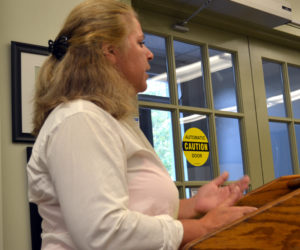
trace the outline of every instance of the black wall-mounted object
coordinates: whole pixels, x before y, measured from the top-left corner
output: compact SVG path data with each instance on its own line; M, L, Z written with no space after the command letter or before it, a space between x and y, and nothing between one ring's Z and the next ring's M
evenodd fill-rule
M42 231L41 227L42 219L38 212L38 208L36 204L29 202L30 214L30 218L31 236L32 250L40 250L41 248L41 235ZM27 163L29 160L31 155L32 149L32 147L28 147L26 148L27 158Z

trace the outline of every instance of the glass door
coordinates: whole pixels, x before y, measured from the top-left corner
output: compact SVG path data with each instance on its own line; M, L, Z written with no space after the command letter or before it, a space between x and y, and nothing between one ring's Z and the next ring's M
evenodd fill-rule
M300 138L299 134L300 120L300 52L290 49L263 42L258 40L252 39L250 42L250 49L251 61L253 69L253 78L256 103L259 137L262 160L262 169L265 182L285 175L300 174L299 168Z
M236 180L245 174L249 174L252 180L251 184L254 189L263 183L255 107L247 37L214 29L199 25L190 24L190 32L186 33L176 32L170 28L175 19L158 13L144 12L142 9L138 11L142 26L146 35L145 39L146 45L154 54L149 73L148 88L144 93L139 94L140 125L146 135L165 165L180 191L181 197L190 197L197 188L211 180L224 171L228 171L230 175L229 181ZM192 140L187 144L185 135L191 129L199 129L207 139L202 145L205 152L209 151L206 161L200 167L189 161L187 152L195 145L201 145ZM191 157L201 157L201 153L195 152ZM192 138L199 138L203 136L192 135ZM185 145L192 145L188 149Z

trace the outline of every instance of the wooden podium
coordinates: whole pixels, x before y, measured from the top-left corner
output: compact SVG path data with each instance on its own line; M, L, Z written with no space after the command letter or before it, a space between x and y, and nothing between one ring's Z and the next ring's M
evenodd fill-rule
M255 206L259 209L253 213L247 215L227 226L216 231L205 237L197 239L185 245L184 250L191 249L220 250L228 249L259 250L271 249L290 250L300 250L300 175L293 175L281 177L263 186L248 193L239 201L237 205Z

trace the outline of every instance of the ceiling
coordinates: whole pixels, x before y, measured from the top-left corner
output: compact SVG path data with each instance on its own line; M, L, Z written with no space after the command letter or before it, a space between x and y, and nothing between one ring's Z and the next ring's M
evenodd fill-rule
M171 15L187 19L189 18L195 21L199 16L203 17L211 15L212 11L216 18L234 18L236 20L248 22L250 24L259 25L268 28L273 28L284 24L290 22L292 18L291 11L285 9L290 9L290 4L283 0L163 0L165 1L157 0L132 0L138 4L139 3L150 5L156 11L160 12L164 11ZM215 15L221 15L221 17Z

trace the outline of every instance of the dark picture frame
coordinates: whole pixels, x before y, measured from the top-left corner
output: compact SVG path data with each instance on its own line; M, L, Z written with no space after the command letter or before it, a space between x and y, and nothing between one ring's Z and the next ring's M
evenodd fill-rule
M32 103L35 80L38 70L49 54L48 47L18 42L11 41L11 73L12 113L12 142L18 142L33 143L35 139L31 132L31 122L33 107Z

